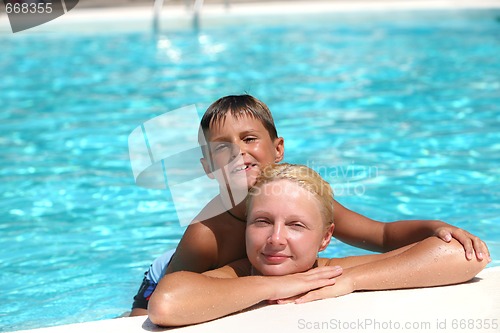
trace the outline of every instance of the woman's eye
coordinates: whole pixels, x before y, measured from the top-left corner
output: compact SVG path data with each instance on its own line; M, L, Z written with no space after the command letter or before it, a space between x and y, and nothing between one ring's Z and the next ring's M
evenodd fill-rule
M263 219L257 219L259 220L255 220L254 223L257 226L266 226L270 224L270 221Z
M289 225L294 228L299 229L307 228L306 227L303 223L299 222L292 222L294 223L290 223Z

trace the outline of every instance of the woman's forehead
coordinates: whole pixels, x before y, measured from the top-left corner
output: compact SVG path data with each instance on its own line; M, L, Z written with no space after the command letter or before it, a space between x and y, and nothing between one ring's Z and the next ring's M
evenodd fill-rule
M312 193L298 184L295 180L279 179L277 180L273 180L261 185L253 196L260 202L266 203L270 203L268 200L273 199L273 205L286 206L290 206L294 207L293 204L301 206L294 206L298 208L304 208L317 210L321 209L321 205L315 194Z

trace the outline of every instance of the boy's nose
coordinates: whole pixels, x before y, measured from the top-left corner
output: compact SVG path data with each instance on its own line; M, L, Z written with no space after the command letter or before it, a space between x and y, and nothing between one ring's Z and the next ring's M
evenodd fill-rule
M246 153L244 150L244 145L240 142L236 144L231 145L233 146L232 147L231 155L233 159L240 155L244 155Z

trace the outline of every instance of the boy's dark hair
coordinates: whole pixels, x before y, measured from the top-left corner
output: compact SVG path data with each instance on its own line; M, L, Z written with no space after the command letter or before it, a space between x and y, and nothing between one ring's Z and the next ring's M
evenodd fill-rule
M209 106L201 120L201 129L206 135L211 125L223 119L229 113L236 118L243 116L250 116L260 121L268 132L272 140L278 138L277 132L272 115L267 105L250 95L231 95L220 98Z

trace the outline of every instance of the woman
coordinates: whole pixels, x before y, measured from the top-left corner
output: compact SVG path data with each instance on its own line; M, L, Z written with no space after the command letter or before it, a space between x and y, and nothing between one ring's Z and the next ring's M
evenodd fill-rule
M387 253L343 258L317 258L317 254L327 247L334 231L333 216L333 195L330 185L315 172L305 166L286 164L280 164L265 168L254 187L250 191L247 203L246 247L248 259L243 259L218 269L201 274L183 271L166 275L160 282L150 300L148 314L153 323L164 326L176 326L198 323L218 318L250 307L263 301L282 303L290 302L301 303L319 299L341 296L359 290L380 290L436 286L464 282L472 278L487 264L476 259L469 261L465 258L462 246L456 241L445 243L433 236L422 241Z

